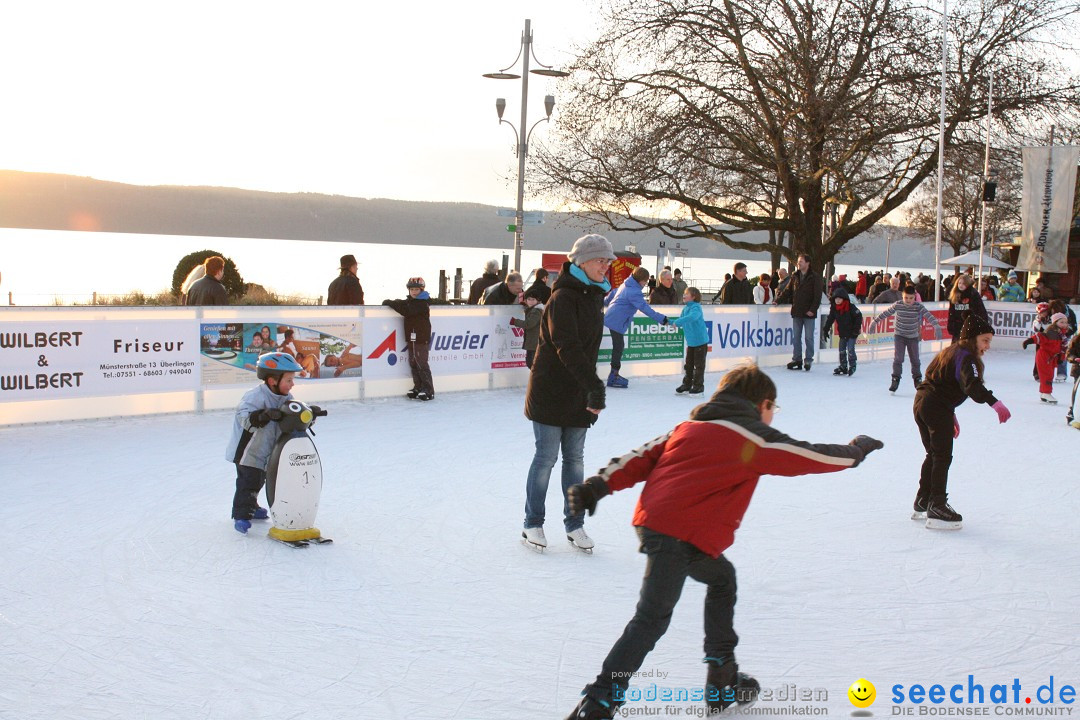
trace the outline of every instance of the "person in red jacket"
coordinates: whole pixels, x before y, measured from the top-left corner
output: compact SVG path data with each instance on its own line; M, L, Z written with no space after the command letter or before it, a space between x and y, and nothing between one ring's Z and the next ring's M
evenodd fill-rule
M1042 330L1036 332L1022 343L1024 350L1031 344L1036 344L1036 366L1040 383L1040 401L1049 404L1057 404L1057 399L1052 395L1054 375L1059 363L1063 361L1065 356L1065 351L1063 339L1068 333L1069 325L1067 316L1062 313L1056 313L1050 317L1050 323Z
M647 564L635 615L609 653L596 680L585 687L582 700L566 720L595 720L612 718L627 698L628 683L667 628L687 576L706 584L704 653L708 668L705 689L696 699L704 700L712 713L736 703L747 705L756 700L760 684L739 671L733 653L738 640L733 624L736 589L735 570L722 553L731 545L761 474L789 476L840 471L858 465L868 453L883 446L882 442L862 434L846 445L804 443L770 427L776 410L776 385L758 366L749 363L726 373L711 399L693 410L689 420L604 467L598 474L568 489L570 512L595 511L599 498L645 481L633 518Z

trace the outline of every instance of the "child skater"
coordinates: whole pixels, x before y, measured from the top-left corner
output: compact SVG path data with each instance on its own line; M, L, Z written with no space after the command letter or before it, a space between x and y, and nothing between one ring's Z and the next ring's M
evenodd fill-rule
M830 330L835 320L839 342L839 366L832 371L835 376L855 374L857 360L855 348L857 339L861 331L863 317L861 312L850 300L849 294L843 285L838 285L833 293L830 312L822 327Z
M947 493L948 473L952 458L952 445L961 432L954 410L969 397L976 402L988 404L997 414L1001 424L1011 417L1010 410L983 385L984 374L983 355L989 348L995 331L980 315L972 314L965 321L955 343L941 351L930 363L923 383L918 387L913 407L914 415L926 453L922 466L912 520L926 520L925 528L958 530L962 527L962 516L949 505Z
M704 655L709 668L702 695L712 713L736 703L747 705L755 701L760 685L752 678L739 672L733 653L738 640L733 625L736 585L735 570L722 553L730 546L762 474L789 476L838 471L858 465L869 452L882 447L882 442L860 434L849 445L811 444L794 439L770 427L777 407L775 383L754 364L737 367L725 374L712 398L692 411L689 420L624 456L613 460L597 474L568 489L571 512L595 511L598 500L612 492L645 482L633 519L647 563L636 613L606 657L599 676L583 690L583 698L566 720L612 719L626 698L627 683L666 630L687 576L706 584Z
M876 325L888 317L895 314L894 331L894 356L892 370L892 379L889 392L896 393L900 383L905 351L910 358L912 377L916 389L922 381L920 352L921 326L924 320L934 328L936 339L940 340L942 336L940 325L932 313L916 300L916 290L913 284L907 284L903 290L902 299L880 313L875 317L872 324Z
M525 318L521 319L514 317L510 319L511 325L524 329L524 340L523 344L526 354L526 367L531 369L539 339L540 327L544 306L540 298L540 291L533 286L524 293L522 303L525 308Z
M304 370L292 356L282 351L260 355L256 364L256 374L262 384L246 392L238 405L234 416L233 429L226 451L226 459L236 465L237 472L232 511L234 527L238 532L246 534L250 528L252 519L263 520L269 517L268 510L257 505L257 496L265 484L267 464L274 445L281 432L276 422L282 418L281 406L292 399L290 392L294 384L295 374Z
M382 304L394 310L404 317L404 327L408 350L409 364L413 379L413 387L407 394L407 398L428 401L434 398L433 380L428 360L431 333L430 312L430 296L425 289L425 283L422 277L413 277L408 279L406 286L410 296L402 300L384 300Z
M966 319L973 314L977 315L988 322L988 315L982 300L978 293L972 286L973 281L971 276L966 274L957 277L948 298L949 306L948 311L947 328L952 338L952 342L955 343Z
M1040 383L1040 401L1047 404L1056 404L1057 400L1052 394L1054 377L1059 363L1064 359L1063 338L1069 333L1069 325L1067 316L1062 313L1057 313L1051 316L1050 321L1043 330L1037 331L1021 344L1025 350L1030 344L1036 344L1036 366Z
M698 288L692 286L683 291L684 307L679 318L671 322L682 329L687 344L684 368L684 377L681 385L676 388L676 392L680 394L689 391L690 395L699 395L704 393L704 375L707 358L708 336L701 306L701 294Z

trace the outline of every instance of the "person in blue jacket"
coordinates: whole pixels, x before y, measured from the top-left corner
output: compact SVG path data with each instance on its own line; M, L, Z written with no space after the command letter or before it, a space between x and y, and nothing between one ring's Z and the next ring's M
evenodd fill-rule
M662 324L668 324L668 318L651 307L646 301L643 294L643 284L648 281L649 273L645 268L638 266L620 287L608 294L604 301L606 306L604 324L611 333L612 341L611 367L606 386L616 388L627 388L629 383L627 379L619 375L622 354L625 346L624 336L629 330L634 315L639 311Z
M701 306L701 294L698 288L692 286L685 289L683 296L684 307L679 318L671 322L682 329L687 346L684 367L684 377L682 383L675 391L680 394L688 391L692 395L704 394L704 376L709 338Z

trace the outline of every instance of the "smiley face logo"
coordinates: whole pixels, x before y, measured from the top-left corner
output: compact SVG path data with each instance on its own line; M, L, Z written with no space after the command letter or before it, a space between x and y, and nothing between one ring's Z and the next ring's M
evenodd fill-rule
M872 704L876 698L876 690L873 684L861 677L848 688L848 697L853 706L860 708L867 708Z

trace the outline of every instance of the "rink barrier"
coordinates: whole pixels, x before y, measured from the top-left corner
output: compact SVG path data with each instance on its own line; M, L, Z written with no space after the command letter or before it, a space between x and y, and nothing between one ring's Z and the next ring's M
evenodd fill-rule
M311 377L299 378L293 393L304 401L365 400L398 396L411 387L402 317L386 307L249 306L241 307L0 307L0 425L228 409L256 382L253 359L268 347L253 335L267 335L275 347L285 344L286 332ZM517 307L435 306L432 310L431 364L437 393L524 387L529 377L524 364L523 331L510 325L510 318L524 315ZM716 373L751 359L766 368L784 366L791 358L791 320L788 306L704 306L703 311L711 340L706 370ZM621 373L629 378L681 374L684 349L682 330L638 315L628 334ZM999 335L995 348L1019 348L1034 315L1033 305L995 302L986 304ZM881 333L863 333L856 351L861 361L892 359L891 319ZM827 366L838 362L835 335L822 345L819 321L817 363ZM606 377L611 344L607 333L601 346L597 373ZM886 305L860 305L866 326ZM923 352L934 352L949 340L934 342L928 330ZM946 303L924 303L944 323ZM680 306L657 307L671 318L679 316ZM327 365L329 354L344 361Z

